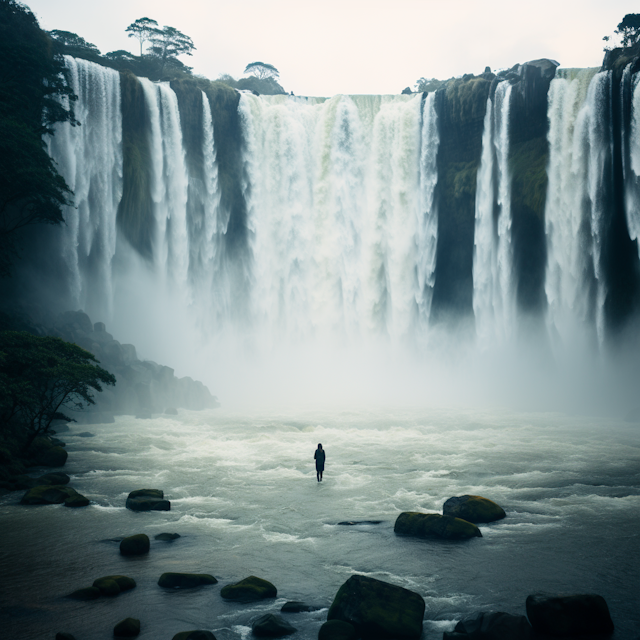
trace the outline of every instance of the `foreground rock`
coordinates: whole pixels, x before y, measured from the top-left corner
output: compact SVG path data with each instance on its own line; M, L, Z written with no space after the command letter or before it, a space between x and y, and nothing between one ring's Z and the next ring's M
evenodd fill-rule
M526 605L526 612L533 629L537 633L562 637L604 635L610 634L615 630L605 599L595 594L556 595L538 594L527 596Z
M311 612L319 610L323 608L323 607L308 604L303 602L297 601L289 601L284 604L281 608L281 613L290 613Z
M419 638L422 632L422 625L425 608L425 601L419 594L385 582L363 576L356 575L349 578L338 591L327 615L328 621L341 620L354 626L359 637L369 637L399 639Z
M318 640L357 640L357 632L354 626L341 620L331 620L324 623L320 628L318 635Z
M62 485L41 485L29 489L23 496L21 500L21 504L30 505L57 504L63 504L69 507L78 507L87 506L90 502L86 497L80 494L70 487Z
M152 511L150 510L166 511L170 511L170 501L164 499L164 491L156 489L141 489L130 492L126 501L126 508L135 511Z
M167 588L191 588L204 585L217 584L217 579L210 574L176 573L169 572L167 573L163 573L159 579L158 584L160 587Z
M143 555L149 552L150 548L150 540L146 534L137 534L132 536L126 537L120 542L120 553L125 556Z
M113 633L114 637L135 637L139 635L140 631L140 620L132 618L126 618L115 625Z
M443 515L459 518L472 523L487 523L502 519L506 517L505 511L498 505L492 501L480 496L470 495L464 495L457 497L453 497L447 500L443 506Z
M238 601L243 603L252 602L268 598L275 598L277 595L277 589L273 584L263 579L253 576L249 576L239 582L225 586L221 591L221 597L228 600Z
M217 640L213 633L207 630L194 630L190 631L180 632L174 636L172 640Z
M398 517L394 526L394 532L399 535L404 535L423 538L434 538L456 540L468 539L474 537L483 537L477 525L461 519L445 515L418 513L420 512L403 512Z
M442 640L529 640L533 638L532 628L526 617L514 615L502 612L482 612L471 618L458 622L453 632L445 632Z
M295 633L297 630L280 616L277 616L273 614L266 614L256 619L252 624L252 630L253 634L259 637L282 637Z
M130 590L137 586L135 580L127 576L119 575L111 575L96 579L92 586L99 589L101 595L110 596L114 596L119 594L122 592Z

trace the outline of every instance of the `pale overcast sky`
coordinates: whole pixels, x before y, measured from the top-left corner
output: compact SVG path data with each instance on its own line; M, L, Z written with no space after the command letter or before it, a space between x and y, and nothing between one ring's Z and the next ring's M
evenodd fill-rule
M640 11L638 1L626 0L440 0L140 0L25 0L46 30L59 29L75 32L96 45L104 53L122 48L138 54L138 42L125 34L126 27L141 16L154 19L162 26L171 25L192 38L197 48L193 56L180 58L197 73L213 79L224 72L240 78L247 63L258 60L275 65L280 71L280 84L297 95L328 96L340 93L365 94L398 93L422 76L443 79L468 73L481 73L487 65L496 70L541 57L555 59L564 67L601 66L603 54L603 36L611 34L625 14Z

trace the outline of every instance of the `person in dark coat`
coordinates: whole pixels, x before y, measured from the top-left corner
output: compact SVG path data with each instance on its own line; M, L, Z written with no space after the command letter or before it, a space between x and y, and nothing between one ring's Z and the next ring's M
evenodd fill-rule
M326 454L320 442L314 454L314 458L316 462L317 479L319 483L322 479L324 469Z

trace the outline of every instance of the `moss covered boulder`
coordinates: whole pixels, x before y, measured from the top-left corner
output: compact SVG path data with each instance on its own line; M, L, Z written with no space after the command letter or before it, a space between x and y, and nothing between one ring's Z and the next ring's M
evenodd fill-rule
M164 499L164 491L155 489L141 489L130 492L126 501L126 508L135 511L152 511L150 510L166 511L170 511L170 501Z
M114 637L137 637L140 632L140 619L126 618L115 625L113 633Z
M89 499L83 495L78 493L71 489L73 492L73 494L68 496L63 503L65 507L76 508L88 506L90 503Z
M124 538L120 543L120 551L121 555L128 556L142 555L148 553L150 549L150 540L146 534L138 534Z
M355 627L349 623L341 620L331 620L324 623L320 628L318 634L318 640L357 640L357 632Z
M127 576L117 575L113 575L109 576L106 576L96 579L92 585L100 590L101 595L110 596L114 596L136 587L136 583L134 579Z
M398 516L394 528L395 534L424 538L435 538L451 540L459 540L482 536L478 527L474 524L464 520L445 515L418 513L420 512L403 512Z
M526 617L519 615L513 615L503 612L482 612L472 617L459 621L452 632L445 632L442 640L533 640L533 632L530 624Z
M337 593L327 615L328 621L340 620L354 626L359 637L368 637L396 639L420 638L425 607L425 600L417 593L388 583L364 576L354 575L345 582Z
M238 582L227 585L221 589L221 597L228 600L232 600L242 602L252 602L268 598L275 598L277 595L277 589L273 584L263 579L254 576L250 576Z
M71 507L85 506L89 504L89 500L70 487L62 485L39 485L28 490L23 496L21 500L21 504L30 505L57 504L64 504Z
M504 510L496 503L484 497L472 495L464 495L450 498L443 504L443 514L449 516L462 519L472 523L486 523L491 522L505 518L506 514Z
M535 594L527 597L526 604L527 615L535 633L559 637L606 635L613 633L614 627L607 604L603 597L595 594L554 595L544 594Z
M181 573L168 572L162 574L158 581L158 586L165 588L190 588L207 585L217 584L217 579L213 576L209 574Z
M261 616L252 623L252 631L255 636L260 637L273 637L271 638L283 637L294 633L298 630L280 616L269 613Z
M216 640L216 638L212 632L207 630L194 630L181 632L173 636L172 640Z

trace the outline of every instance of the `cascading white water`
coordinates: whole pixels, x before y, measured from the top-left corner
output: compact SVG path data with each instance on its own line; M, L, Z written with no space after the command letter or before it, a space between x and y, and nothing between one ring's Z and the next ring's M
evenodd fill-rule
M625 205L627 224L631 239L637 241L638 252L640 256L640 73L636 73L632 79L632 96L630 129L628 141L629 166L625 172Z
M508 82L501 82L496 88L494 98L488 97L484 122L482 153L477 180L473 270L474 293L472 298L479 344L484 348L493 343L509 341L514 336L516 308L513 275L513 252L511 240L511 181L508 163L509 151L509 122L511 86Z
M600 264L600 253L602 226L604 212L601 198L606 158L611 149L603 119L604 113L603 104L608 98L609 75L593 69L561 70L551 84L549 95L549 144L548 185L546 209L546 226L548 259L545 289L549 307L549 323L561 336L563 343L569 344L594 328L600 341L603 336L603 307L605 291Z
M65 62L69 75L70 86L79 99L75 104L75 115L81 126L73 127L67 123L56 125L54 136L47 138L48 149L66 183L74 193L74 206L64 209L65 224L62 228L63 242L63 255L70 272L69 282L73 304L102 316L110 314L113 297L112 276L112 262L116 249L116 213L122 194L123 167L122 148L122 124L120 104L120 80L117 72L88 61L65 56Z
M437 223L433 194L437 180L436 159L439 137L433 96L408 96L337 96L329 100L309 100L286 97L258 97L244 94L240 105L246 141L247 194L254 266L253 310L256 320L265 329L268 342L286 334L288 339L304 339L313 336L347 336L352 339L383 333L398 341L413 335L419 314L428 319L434 272Z

